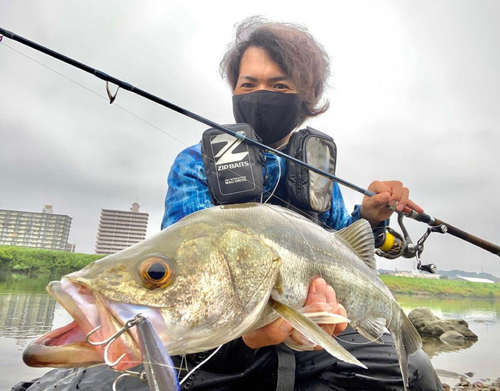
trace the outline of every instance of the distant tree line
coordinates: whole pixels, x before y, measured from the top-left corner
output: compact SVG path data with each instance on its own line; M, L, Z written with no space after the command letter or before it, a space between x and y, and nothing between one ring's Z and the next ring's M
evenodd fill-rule
M103 255L95 255L75 253L60 251L47 250L12 246L0 246L0 270L23 272L51 273L60 272L69 272L81 269L90 263L103 257Z

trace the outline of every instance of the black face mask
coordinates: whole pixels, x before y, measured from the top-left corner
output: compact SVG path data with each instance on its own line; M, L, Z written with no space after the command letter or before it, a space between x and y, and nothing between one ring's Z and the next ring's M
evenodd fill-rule
M302 108L303 102L297 94L275 92L263 90L253 92L239 95L233 95L233 112L235 119L238 123L248 123L256 132L264 144L269 145L277 142L286 136L299 124L299 120L302 113Z

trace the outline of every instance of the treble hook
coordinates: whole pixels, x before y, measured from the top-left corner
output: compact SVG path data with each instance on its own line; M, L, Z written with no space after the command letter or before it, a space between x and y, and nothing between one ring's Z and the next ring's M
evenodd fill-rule
M106 88L107 94L111 104L113 103L117 95L118 91L120 87L119 85L114 95L111 92L109 88L109 84L107 80L106 82Z
M129 371L125 370L124 373L117 377L113 382L112 390L114 391L118 391L116 387L117 384L120 379L127 376L136 377L138 377L143 383L147 384L146 373L145 371L139 372L141 373L137 372Z
M98 342L94 342L90 340L90 336L100 329L101 325L98 326L89 332L86 337L86 342L93 346L101 346L106 345L104 352L104 360L107 365L111 367L115 366L125 357L126 353L122 354L115 362L110 362L108 359L108 352L110 345L124 333L139 323L145 320L144 316L141 314L137 314L135 317L128 321L118 330L106 340Z

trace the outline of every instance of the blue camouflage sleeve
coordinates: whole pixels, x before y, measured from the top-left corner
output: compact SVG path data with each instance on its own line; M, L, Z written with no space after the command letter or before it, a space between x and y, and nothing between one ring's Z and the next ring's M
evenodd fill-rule
M330 228L337 230L339 230L348 226L361 218L360 215L360 206L356 205L354 210L352 214L349 214L346 208L340 188L338 184L334 182L333 186L332 197L332 204L330 210L320 215L321 222Z
M172 166L167 180L168 188L165 200L165 211L160 229L164 229L190 214L199 210L211 207L213 206L207 184L205 171L201 154L201 145L197 144L182 151L176 158Z

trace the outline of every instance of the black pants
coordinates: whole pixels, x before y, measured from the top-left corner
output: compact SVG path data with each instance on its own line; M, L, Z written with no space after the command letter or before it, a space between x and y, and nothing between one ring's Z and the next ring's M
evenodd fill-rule
M370 342L349 327L339 338L339 343L369 368L365 369L337 360L325 351L295 352L287 348L279 349L268 347L254 350L249 348L239 339L227 344L209 361L187 379L183 386L184 390L274 390L287 391L326 390L345 391L357 390L400 391L404 389L397 357L392 338L388 333L383 336L384 345ZM113 381L119 374L104 366L85 369L60 369L52 371L32 383L19 383L15 391L39 391L43 390L76 391L90 391L111 390ZM421 350L409 357L409 389L413 391L442 391L442 386L427 355ZM121 391L134 390L148 391L149 387L135 378L124 378L119 381L117 389ZM187 356L187 365L190 369L207 357L208 353L192 354ZM180 367L181 357L173 357L174 364ZM186 375L184 370L180 377Z

